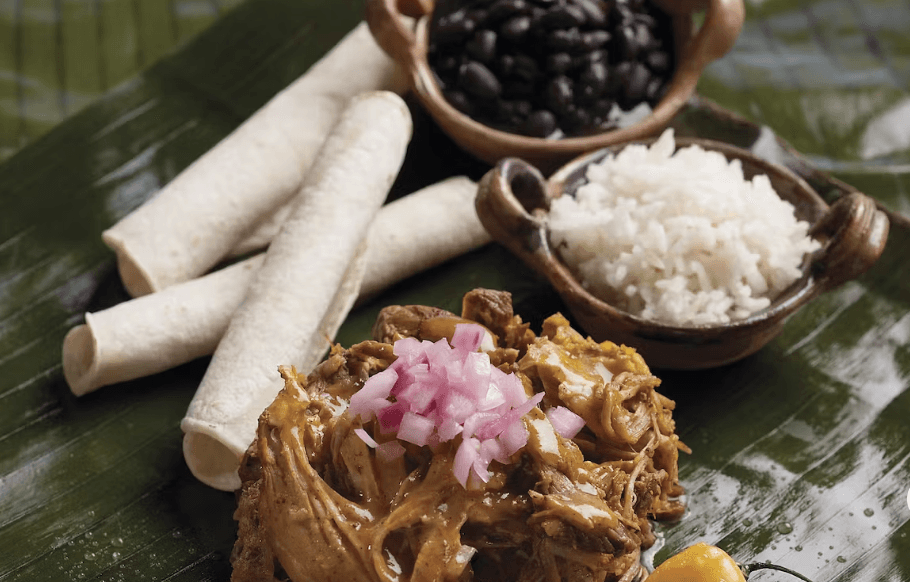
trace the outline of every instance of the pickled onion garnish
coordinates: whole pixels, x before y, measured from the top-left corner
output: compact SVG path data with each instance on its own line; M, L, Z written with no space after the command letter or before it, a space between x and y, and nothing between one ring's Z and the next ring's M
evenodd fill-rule
M556 406L547 410L546 414L556 432L565 438L571 439L578 433L585 424L584 419L567 408L562 406Z
M380 433L395 433L397 439L420 446L434 446L461 436L462 440L455 455L453 470L458 481L465 487L472 473L484 483L489 479L489 464L494 460L506 464L512 455L527 444L529 434L521 418L541 401L543 392L528 398L521 380L514 374L507 374L493 366L488 355L477 351L488 334L483 327L475 324L457 324L451 344L444 338L434 342L407 338L394 342L393 351L397 358L387 369L370 377L359 391L351 397L349 412L365 421L376 417ZM393 443L401 448L397 440L379 444L362 428L355 433L369 446L378 449L384 447L391 453Z

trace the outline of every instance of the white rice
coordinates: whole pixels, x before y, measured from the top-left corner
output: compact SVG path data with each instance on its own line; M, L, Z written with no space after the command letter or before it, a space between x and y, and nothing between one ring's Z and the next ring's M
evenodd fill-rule
M739 161L729 161L721 154L693 146L676 151L672 130L666 130L651 147L630 146L587 169L588 183L578 189L575 197L563 196L553 201L549 214L550 238L563 260L591 293L620 309L643 318L681 326L725 323L743 318L770 305L770 301L802 275L800 268L804 255L821 246L807 235L809 224L796 219L793 206L776 195L768 178L762 174L746 181Z

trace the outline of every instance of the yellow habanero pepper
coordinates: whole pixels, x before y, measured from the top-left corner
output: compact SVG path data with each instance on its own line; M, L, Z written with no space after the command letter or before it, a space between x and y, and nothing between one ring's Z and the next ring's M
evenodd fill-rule
M646 582L746 582L746 578L739 566L728 554L719 548L702 542L692 546L666 560L649 575Z
M717 547L701 542L690 547L668 559L658 567L647 577L646 582L746 582L753 570L770 569L789 574L805 582L813 582L808 578L788 568L768 563L756 563L745 565L740 565L724 551Z

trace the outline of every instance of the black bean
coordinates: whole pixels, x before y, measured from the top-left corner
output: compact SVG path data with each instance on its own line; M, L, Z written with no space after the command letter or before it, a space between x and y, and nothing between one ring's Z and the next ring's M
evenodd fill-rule
M434 31L434 39L441 45L455 44L460 43L471 34L473 33L476 26L476 22L465 15L464 11L459 11L439 20Z
M620 26L631 21L634 17L634 10L626 3L618 1L614 3L612 13L612 19L620 25Z
M575 0L575 4L584 12L588 23L590 26L599 28L604 27L607 23L607 13L604 4L598 0Z
M596 50L581 54L576 60L576 65L580 67L584 67L592 63L597 62L608 63L609 59L609 54L607 50L603 49Z
M540 75L539 67L535 59L525 54L517 54L514 58L514 64L513 75L518 78L528 81L533 81Z
M625 99L625 103L619 103L624 109L628 109L643 101L645 98L647 86L652 77L650 71L641 63L635 62L631 64L628 76L624 78Z
M542 15L539 20L539 25L546 29L559 29L583 26L588 21L585 12L580 8L572 4L554 5Z
M495 118L502 123L514 127L520 126L533 110L530 102L523 100L498 100L496 110L494 114Z
M614 103L610 98L600 98L589 109L593 116L606 120L608 117L613 107Z
M499 99L496 103L495 119L501 122L509 122L515 117L516 113L513 101Z
M545 95L545 102L550 109L558 114L567 111L572 105L574 101L574 84L570 78L564 75L560 75L551 79L546 86Z
M600 48L604 46L610 41L611 37L610 33L604 30L594 30L582 33L581 36L580 49L586 51L592 51Z
M555 74L561 74L570 70L575 62L572 56L565 52L559 52L547 55L545 67L548 72Z
M563 9L571 15L573 22L570 26L577 26L582 27L593 26L588 17L588 13L580 6L576 2L572 2L565 5Z
M576 90L576 102L581 105L588 105L594 101L600 94L595 88L588 85L583 85L579 84Z
M486 100L474 98L472 102L472 106L474 110L473 117L488 120L495 120L498 106L498 99Z
M580 31L576 28L552 30L547 37L547 45L551 48L558 51L574 51L578 50L581 40L581 36Z
M528 117L533 111L533 106L531 102L527 100L517 100L513 102L516 114L524 118Z
M595 62L590 64L579 73L579 83L585 87L590 87L593 96L598 96L607 88L608 70L606 63L600 62Z
M459 86L467 93L481 99L494 99L499 96L502 91L502 86L494 73L481 63L474 61L468 61L461 69L459 77Z
M447 55L439 58L435 61L434 69L439 72L445 74L457 71L463 61L459 56L451 55Z
M577 133L587 128L591 123L591 116L585 108L571 107L561 115L559 120L561 125L568 134Z
M500 35L505 39L511 42L516 43L520 42L527 34L531 27L531 16L522 15L510 18L503 23L499 30Z
M661 98L663 93L664 83L660 78L654 77L648 84L645 93L645 98L649 103L656 104Z
M654 71L660 73L668 70L670 66L670 58L668 53L664 51L655 51L649 53L645 61L648 66Z
M639 12L634 14L633 19L638 23L642 24L648 28L655 28L657 25L657 21L651 14Z
M539 21L548 10L539 6L531 6L529 11L529 15L530 15L534 24L534 25L538 25Z
M553 113L547 110L537 110L529 115L523 125L519 128L521 133L527 135L534 137L546 137L552 134L556 130L557 126L556 118Z
M468 12L467 17L475 22L475 28L481 28L488 18L488 11L484 9L475 9Z
M512 78L503 88L503 96L512 99L529 99L535 97L538 93L538 89L537 84L533 81L525 80L518 78Z
M634 60L642 47L639 44L634 25L629 24L621 27L618 32L615 44L620 56L624 60Z
M451 90L445 92L444 95L445 99L454 107L458 110L467 115L472 115L473 109L471 102L465 93L459 90Z
M492 25L498 24L504 20L513 16L522 15L528 10L528 4L523 0L496 0L489 8L487 12L487 18L486 22Z
M655 39L650 28L646 25L637 21L633 27L635 33L636 43L639 47L639 51L652 50L658 47L659 45Z
M501 76L506 77L513 75L515 64L515 56L508 54L503 54L498 57L497 62L497 70Z
M496 48L497 36L495 31L485 29L477 31L469 41L465 45L465 51L468 55L481 62L486 63L492 62L496 56Z

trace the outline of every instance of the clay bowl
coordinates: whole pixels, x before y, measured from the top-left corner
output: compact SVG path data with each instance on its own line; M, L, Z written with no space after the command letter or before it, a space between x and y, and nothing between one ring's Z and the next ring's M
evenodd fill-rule
M550 201L558 196L571 195L584 183L586 167L619 150L622 146L609 147L578 158L561 168L547 182L536 168L517 158L504 159L485 175L480 183L476 204L479 217L493 238L550 281L584 331L597 341L607 340L637 348L651 367L672 369L704 369L731 363L755 352L780 333L786 318L815 297L859 276L878 259L885 245L889 228L888 219L868 196L855 191L843 196L829 207L806 182L787 169L759 158L745 150L718 142L696 139L676 139L677 148L693 144L723 153L728 159L740 159L746 178L765 173L779 195L794 205L797 217L811 223L810 235L822 243L822 247L804 260L802 277L775 299L769 307L730 324L687 327L665 325L631 315L608 304L589 293L561 261L556 250L550 244L546 219Z
M657 0L658 5L671 16L676 54L676 68L664 96L649 116L633 125L590 136L555 139L527 137L493 129L474 120L457 110L445 100L436 82L427 60L429 19L433 6L433 0L366 0L366 19L378 44L404 68L411 88L421 104L434 120L461 148L487 163L493 164L507 156L520 157L548 173L579 154L610 145L655 135L663 129L693 94L702 70L711 62L726 54L733 45L741 29L744 17L743 0ZM702 26L694 32L693 15L703 9L706 13ZM413 29L403 15L416 19Z

